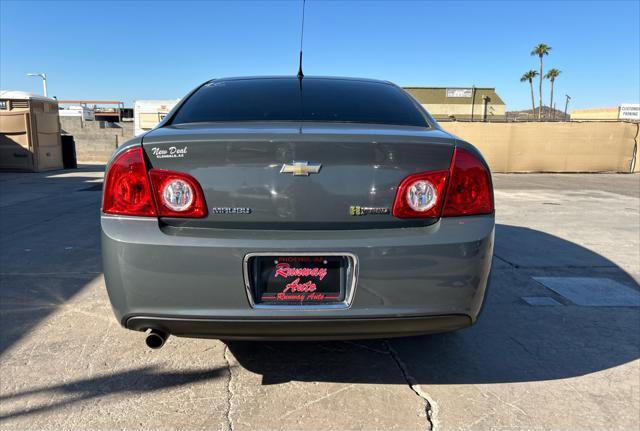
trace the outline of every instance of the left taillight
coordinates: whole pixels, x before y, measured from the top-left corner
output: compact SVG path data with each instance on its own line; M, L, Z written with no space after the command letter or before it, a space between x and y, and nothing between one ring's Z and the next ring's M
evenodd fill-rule
M105 180L102 211L107 214L152 217L156 217L157 213L153 199L145 165L142 147L136 147L119 154L110 166Z
M157 169L150 169L149 174L154 192L159 217L203 218L207 215L207 206L204 198L204 194L197 180L188 174L172 171Z
M142 147L136 147L119 154L110 165L105 181L102 212L108 214L148 217L166 217L199 218L205 217L208 213L203 191L197 180L190 175L185 173L159 169L151 169L147 171Z

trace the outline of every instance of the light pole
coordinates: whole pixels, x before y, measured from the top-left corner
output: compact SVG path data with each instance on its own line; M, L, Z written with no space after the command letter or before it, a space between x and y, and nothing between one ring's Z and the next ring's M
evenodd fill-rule
M472 97L471 116L471 122L473 122L474 118L475 97L476 89L475 85L474 84L472 87Z
M570 99L571 101L571 97L570 96L566 94L566 99L564 113L564 121L567 121L567 117L566 119L567 114L567 110L569 102Z
M43 82L44 94L45 97L48 97L47 84L47 78L46 73L29 73L26 75L31 76L36 77L36 76L41 78Z

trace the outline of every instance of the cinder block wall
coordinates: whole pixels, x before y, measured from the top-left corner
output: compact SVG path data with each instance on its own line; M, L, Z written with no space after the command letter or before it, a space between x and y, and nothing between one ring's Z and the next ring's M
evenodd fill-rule
M544 123L529 122L525 123L480 123L444 122L440 125L447 131L471 143L480 149L491 168L495 172L631 172L633 168L633 161L638 152L637 145L639 124L628 122L578 122ZM635 171L638 171L639 160L635 165Z
M115 149L124 142L133 137L133 123L112 123L116 127L105 128L101 128L99 121L83 121L78 117L60 117L61 128L63 134L73 135L76 147L76 154L78 162L83 163L89 162L98 163L106 163Z
M494 172L632 172L640 172L640 145L636 145L639 138L639 124L627 122L606 122L518 123L444 122L440 125L447 131L473 144L479 148ZM116 123L117 128L100 128L99 122L87 121L83 123L76 117L60 117L62 131L74 136L78 162L106 163L115 149L133 136L133 123ZM635 158L635 166L631 165Z

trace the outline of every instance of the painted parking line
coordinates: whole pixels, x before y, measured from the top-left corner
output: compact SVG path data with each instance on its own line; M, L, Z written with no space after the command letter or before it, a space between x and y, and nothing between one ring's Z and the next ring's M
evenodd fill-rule
M607 306L636 307L640 306L640 292L634 289L609 278L587 277L533 277L533 279L575 304L582 306Z
M562 304L551 297L547 296L530 296L521 298L528 304L532 306L562 306Z

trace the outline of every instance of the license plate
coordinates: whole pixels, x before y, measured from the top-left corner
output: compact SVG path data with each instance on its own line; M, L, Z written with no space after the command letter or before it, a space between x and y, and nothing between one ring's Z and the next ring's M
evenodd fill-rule
M344 302L349 268L349 259L345 256L324 256L320 255L304 256L274 256L253 256L248 263L249 267L250 286L255 304L292 305L303 305Z

